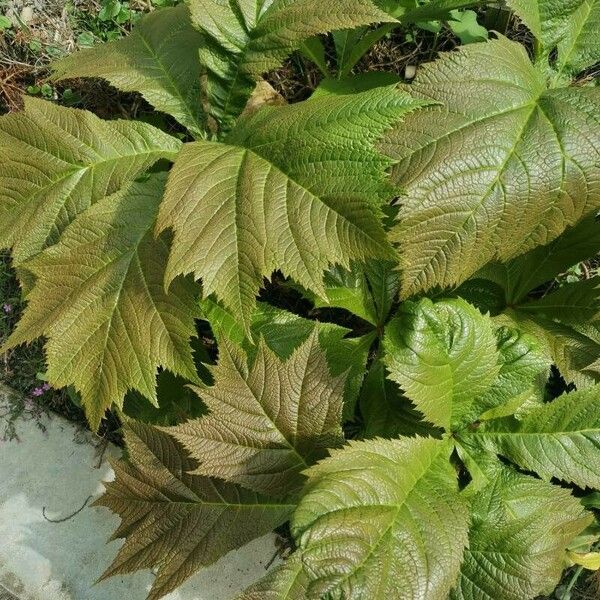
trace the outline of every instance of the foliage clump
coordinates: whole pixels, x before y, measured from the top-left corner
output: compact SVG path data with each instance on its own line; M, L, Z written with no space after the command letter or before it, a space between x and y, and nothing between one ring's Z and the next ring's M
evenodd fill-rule
M0 240L12 253L28 306L5 349L44 337L48 384L77 392L92 428L98 427L108 407L121 408L127 452L100 501L123 519L115 535L126 540L105 577L153 567L158 575L148 598L157 599L174 590L195 571L254 538L289 522L294 550L289 559L243 593L237 600L528 600L553 589L567 565L598 566L592 490L600 488L600 318L597 277L557 284L555 277L599 251L600 165L600 91L575 79L600 59L600 4L595 0L507 2L536 38L533 52L499 34L490 37L467 7L485 3L460 1L318 0L191 0L145 15L126 38L75 53L54 65L54 79L102 77L123 92L135 92L186 130L178 137L146 122L101 119L89 112L28 98L23 112L0 118ZM410 85L387 73L351 74L369 46L406 22L458 31L465 45L420 68ZM311 58L326 77L310 99L289 105L256 107L257 81L296 50ZM332 318L317 323L311 310L287 311L280 300L289 297ZM559 372L571 390L555 398L548 390L550 371ZM336 72L332 75L328 51L336 53Z

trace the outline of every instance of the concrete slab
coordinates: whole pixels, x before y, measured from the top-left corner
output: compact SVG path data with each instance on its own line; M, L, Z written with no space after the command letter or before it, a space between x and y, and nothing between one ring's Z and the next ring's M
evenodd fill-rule
M93 436L56 416L42 420L45 432L33 421L22 421L16 426L20 441L0 442L0 598L24 600L145 600L154 575L147 571L124 577L117 577L99 584L94 583L114 557L123 541L106 542L120 520L103 507L93 508L87 505L71 519L56 524L45 519L58 520L75 512L91 496L90 503L102 493L102 481L112 478L112 471L105 458L119 455L118 447L109 447L100 463ZM175 592L167 596L166 600L228 600L252 582L265 574L265 568L275 553L274 535L269 535L227 555L214 565L200 572ZM0 384L0 415L8 400L9 390Z

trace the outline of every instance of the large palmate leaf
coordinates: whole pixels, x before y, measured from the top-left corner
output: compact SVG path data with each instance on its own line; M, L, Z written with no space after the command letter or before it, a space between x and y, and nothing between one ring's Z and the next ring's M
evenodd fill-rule
M544 74L531 63L523 46L502 38L485 43L468 45L421 69L410 89L417 97L442 102L443 106L426 108L406 117L404 124L386 137L380 148L400 162L393 168L392 179L407 191L392 237L400 246L404 296L436 286L451 286L463 281L492 259L506 260L552 240L600 205L600 181L596 175L600 143L600 90L593 88L548 88Z
M64 232L60 241L23 265L38 278L28 297L28 304L22 319L4 348L46 336L47 380L57 388L72 385L80 392L89 422L96 429L106 409L114 402L121 406L127 389L137 390L156 404L156 372L159 365L198 383L188 340L195 334L193 318L197 313L196 288L190 280L175 281L168 296L162 286L169 247L164 238L154 239L152 231L165 183L165 174L155 174L143 183L130 184L121 191L101 200L77 217Z
M585 0L508 0L508 6L513 9L520 19L524 22L541 44L543 52L547 54L555 47L560 40L564 40L566 32L572 27L573 13L579 8Z
M194 465L181 448L168 434L150 426L130 422L125 425L125 439L128 451L129 462L113 462L117 480L105 484L107 492L95 504L107 507L122 518L122 522L113 537L127 539L103 577L134 572L139 569L157 567L157 576L147 600L157 600L176 588L201 567L212 563L230 551L269 532L286 521L294 506L265 498L232 485L189 473Z
M242 111L260 75L279 66L283 60L305 40L320 33L379 22L395 20L379 9L369 0L338 0L334 3L325 3L318 0L233 0L227 3L220 0L186 0L190 8L194 25L206 35L206 42L201 51L201 59L207 70L206 97L210 113L223 133L228 131L237 117Z
M594 386L587 389L563 395L551 402L538 407L519 421L509 418L487 422L475 431L462 433L470 440L478 442L488 448L505 456L523 468L536 472L545 479L555 477L582 487L600 488L600 466L597 456L598 447L600 443L600 386Z
M450 442L421 438L387 441L352 442L345 449L333 451L330 457L308 471L309 486L292 519L292 531L299 545L305 567L310 576L307 598L343 598L347 600L445 600L457 577L464 548L467 542L468 511L458 491L456 472L448 460L452 448Z
M202 40L201 34L192 27L188 11L184 5L155 11L143 17L129 36L97 47L76 52L55 63L53 79L58 80L83 77L104 78L120 90L127 92L139 92L154 108L171 115L196 135L201 135L204 129L205 119L201 103L200 84L201 68L198 53Z
M41 251L44 247L56 243L61 233L77 215L102 198L117 191L122 185L132 180L160 158L174 159L182 144L174 138L147 124L128 121L103 121L89 112L57 106L53 103L25 97L25 112L11 114L0 118L0 247L13 248L13 257L17 265Z
M564 565L566 546L590 523L591 515L586 516L581 504L568 491L497 465L489 475L489 484L472 498L471 523L469 534L469 545L466 550L458 582L450 596L451 600L528 600L553 589L560 578Z
M416 303L406 302L386 329L384 344L391 378L397 382L428 420L438 426L455 431L477 420L480 415L530 391L539 376L548 372L549 364L532 339L505 328L494 330L491 319L461 299L439 301L434 304L428 298Z
M391 252L378 216L378 203L393 196L393 189L386 180L385 172L390 162L373 151L372 144L390 125L419 105L406 95L391 88L382 88L351 96L328 96L288 106L264 109L240 123L226 143L204 141L186 145L175 163L158 218L157 231L174 228L175 239L167 271L167 283L179 274L192 273L202 279L205 295L214 293L248 329L257 294L264 277L279 269L306 288L325 297L322 280L325 269L336 262L349 269L351 259L364 260L374 257L389 257Z
M584 0L578 10L568 19L566 31L558 45L557 69L562 73L573 76L600 61L600 37L598 33L600 26L600 0Z
M326 454L327 449L341 444L344 440L341 425L344 377L331 378L324 353L319 346L317 330L284 363L261 342L252 365L248 366L246 356L235 345L222 343L218 366L213 369L214 386L197 390L210 411L208 415L169 430L200 463L195 473L219 478L242 485L257 492L280 496L296 491L303 483L301 472Z
M430 103L425 100L416 100L393 84L344 97L319 97L291 105L267 108L242 119L226 138L226 143L251 150L284 171L293 179L309 189L316 189L332 203L358 203L360 198L375 204L387 204L398 190L389 180L387 172L394 162L377 150L375 145L381 137L408 114Z

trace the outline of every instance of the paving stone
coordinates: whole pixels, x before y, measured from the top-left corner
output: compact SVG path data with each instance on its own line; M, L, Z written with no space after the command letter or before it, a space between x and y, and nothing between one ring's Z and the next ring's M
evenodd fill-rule
M85 600L145 600L154 575L146 571L93 584L114 558L123 541L106 542L120 521L105 508L88 506L103 492L102 481L112 478L112 471L107 461L108 456L119 456L119 448L110 445L100 463L94 437L57 416L43 417L41 424L32 419L18 422L17 431L20 441L0 442L0 587L0 600ZM253 581L263 576L267 565L275 553L274 535L269 535L227 555L214 565L197 574L165 600L228 600ZM0 414L10 392L0 384ZM70 519L54 524L46 519L59 520L80 509L91 495L84 508Z

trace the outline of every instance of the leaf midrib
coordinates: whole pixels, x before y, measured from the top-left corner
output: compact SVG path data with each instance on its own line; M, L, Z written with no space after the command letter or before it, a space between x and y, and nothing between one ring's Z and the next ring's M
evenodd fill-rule
M291 441L287 439L286 435L282 432L263 406L261 399L257 396L245 377L244 373L240 372L235 361L233 361L236 371L239 376L239 379L255 401L257 405L268 422L272 426L274 430L280 434L283 441L283 445L289 449L305 468L308 468L310 465L307 461L299 452ZM265 448L259 447L258 450L270 450L270 448ZM278 450L283 450L286 448L282 448ZM220 398L219 401L223 402Z
M570 59L574 52L580 37L593 11L595 0L587 0L581 5L587 7L586 16L581 20L581 24L573 38L572 43L567 54L560 62L560 67L557 71L556 75L552 81L552 85L555 86L567 67ZM582 9L580 8L575 11Z
M203 124L197 120L197 116L193 106L188 99L185 99L170 72L164 65L162 60L152 47L140 29L136 32L150 56L155 60L168 83L170 84L172 93L176 96L188 112L188 116L190 116L195 124L198 131L203 131ZM197 100L200 104L200 99Z
M144 505L148 505L152 506L156 505L167 504L170 506L191 506L200 509L203 507L216 507L228 509L243 510L253 510L258 508L277 509L281 508L283 509L294 510L298 504L276 503L267 503L263 502L259 503L234 503L225 501L221 502L209 502L202 500L199 496L199 501L188 501L178 500L174 501L169 499L163 500L150 500L138 498L133 498L129 497L121 497L124 501L138 503ZM187 486L185 487L197 496L199 495ZM153 488L162 495L164 495L160 489Z
M477 203L467 211L467 215L460 225L444 242L427 262L428 268L440 254L446 255L445 250L460 234L464 230L465 226L481 208L487 200L494 189L499 183L509 162L515 154L518 145L522 140L524 134L529 124L539 107L539 100L544 92L542 92L535 100L531 102L505 112L506 114L527 108L531 108L518 134L515 138L501 165L499 166L496 174ZM469 126L483 122L499 115L495 114L480 120L470 122L467 126L459 128L455 131L459 131ZM413 291L416 284L416 278L413 277L413 281L407 282L407 291ZM428 146L435 142L431 142L424 147ZM436 142L441 138L436 138ZM447 134L441 137L447 137Z
M320 518L328 517L332 514L350 511L354 509L371 508L394 508L393 515L388 526L378 537L377 542L373 544L369 551L356 567L351 569L344 578L336 581L335 587L338 588L342 583L347 581L357 573L364 568L367 562L381 546L385 538L394 526L402 509L408 506L408 499L416 488L426 476L434 463L440 457L441 448L434 455L430 455L428 463L421 471L415 479L413 484L405 493L402 501L398 504L387 505L385 504L361 504L357 506L343 507L324 513L309 525L303 529L302 533L308 529ZM363 471L363 467L358 467L354 470ZM353 469L345 469L345 473ZM382 455L377 455L380 459ZM387 459L394 463L392 459Z

